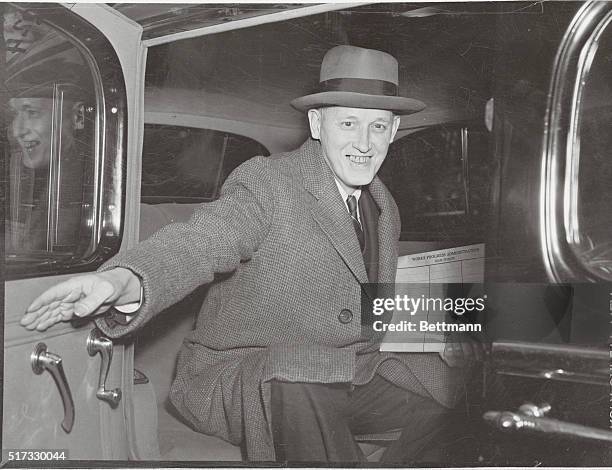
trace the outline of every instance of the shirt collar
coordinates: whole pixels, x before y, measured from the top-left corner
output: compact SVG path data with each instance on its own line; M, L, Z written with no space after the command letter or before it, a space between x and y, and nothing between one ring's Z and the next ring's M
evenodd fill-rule
M338 180L338 179L334 177L334 180L336 184L344 202L346 202L347 199L349 195L345 190ZM358 203L362 192L361 188L357 188L359 189L355 189L355 190L352 194L356 199Z

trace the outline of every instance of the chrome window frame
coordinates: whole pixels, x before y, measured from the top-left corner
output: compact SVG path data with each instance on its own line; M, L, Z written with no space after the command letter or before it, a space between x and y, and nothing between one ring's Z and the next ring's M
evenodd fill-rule
M591 1L581 7L573 19L563 38L555 59L547 104L541 166L539 205L540 216L539 229L541 251L549 280L553 282L584 281L593 282L607 280L600 273L589 268L579 257L573 249L579 240L577 213L577 195L578 159L575 139L579 121L578 117L583 80L590 67L592 46L610 20L612 13L612 3Z
M91 24L62 5L53 4L18 3L13 7L33 13L43 23L48 25L66 36L85 58L91 70L94 83L97 106L94 127L94 138L95 158L94 167L93 208L92 233L90 246L83 256L64 259L52 257L52 253L43 259L7 259L5 265L5 278L9 280L93 271L119 250L123 231L125 196L125 172L127 157L127 101L124 77L120 62L114 49L106 37Z

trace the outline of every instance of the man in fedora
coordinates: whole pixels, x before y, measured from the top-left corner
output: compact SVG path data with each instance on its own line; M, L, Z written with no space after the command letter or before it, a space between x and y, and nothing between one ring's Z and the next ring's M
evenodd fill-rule
M7 70L6 87L9 93L8 108L10 119L8 134L10 145L10 214L6 229L6 249L11 252L24 252L48 249L49 213L56 208L60 222L55 229L53 251L74 249L78 243L84 192L84 172L89 162L93 161L92 147L94 139L91 133L92 124L86 120L85 105L91 102L93 86L90 72L79 64L60 59L50 59L28 67L12 67ZM53 200L56 207L49 207L53 181L57 181L60 191Z
M322 61L319 91L292 101L292 105L308 114L311 137L295 151L266 158L257 156L241 165L227 178L219 200L200 206L188 223L170 224L131 250L118 254L95 274L77 277L50 289L31 304L21 322L28 329L45 329L58 321L103 312L110 307L136 303L138 309L123 322L117 313L97 319L97 325L111 338L130 333L204 283L212 283L195 328L184 341L170 395L173 404L195 429L243 445L248 461L357 462L365 459L352 435L404 428L400 440L387 451L386 460L406 463L418 458L418 452L440 429L447 409L453 406L460 392L461 369L449 368L438 354L396 354L379 352L380 337L362 334L360 297L365 283L394 283L400 230L399 214L391 195L376 175L399 127L400 115L421 111L425 105L417 100L398 96L398 63L389 53L349 46L331 48Z

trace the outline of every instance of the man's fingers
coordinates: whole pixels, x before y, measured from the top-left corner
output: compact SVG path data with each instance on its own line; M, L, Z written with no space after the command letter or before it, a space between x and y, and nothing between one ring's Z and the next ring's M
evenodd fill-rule
M468 360L476 362L482 362L484 359L484 346L482 342L477 338L466 336L463 342L464 347L464 351L467 356Z
M38 310L27 313L21 318L20 323L21 325L25 326L31 323L37 318L41 316L42 314L46 313L48 309L48 305L39 308Z
M458 345L461 355L461 359L466 363L471 362L476 360L475 348L473 347L472 340L466 336L462 336L458 341Z
M113 283L93 276L84 276L77 278L71 279L49 289L39 296L28 308L20 321L21 325L30 330L36 329L42 331L60 321L68 321L74 316L83 317L109 308L103 307L106 302L116 292Z
M41 320L48 318L53 312L54 308L52 308L48 305L44 306L36 311L26 314L20 321L20 324L25 327L29 329L33 329L39 324Z
M452 334L448 339L445 345L443 356L444 361L451 367L464 367L474 358L471 346L464 336L457 334Z
M29 329L34 329L44 320L48 318L47 314L55 312L66 301L79 298L81 294L82 289L70 280L53 287L42 294L27 308L26 313L20 320L20 324Z
M36 311L43 307L57 301L61 301L72 293L75 287L73 280L68 280L53 287L44 292L33 301L27 309L26 312L28 313Z
M55 312L45 319L39 322L36 328L39 331L43 331L45 330L56 323L60 322L62 319L60 314L59 311Z
M36 328L37 329L42 322L46 322L50 318L55 316L55 309L47 309L45 312L38 316L33 318L28 324L23 324L26 328L31 330ZM23 318L22 321L23 323Z
M466 335L462 338L461 343L462 352L466 360L470 362L481 362L484 360L483 345L479 340Z

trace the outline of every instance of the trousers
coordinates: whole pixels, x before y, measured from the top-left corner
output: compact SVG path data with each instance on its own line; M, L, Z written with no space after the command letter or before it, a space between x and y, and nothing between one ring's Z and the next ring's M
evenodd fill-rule
M376 374L369 383L359 386L348 384L292 383L275 380L271 382L271 411L273 438L277 462L365 462L366 458L354 438L354 434L369 434L401 429L400 437L386 450L382 458L382 462L408 464L418 462L421 454L429 447L436 445L436 438L443 434L449 411L433 400L402 389Z

